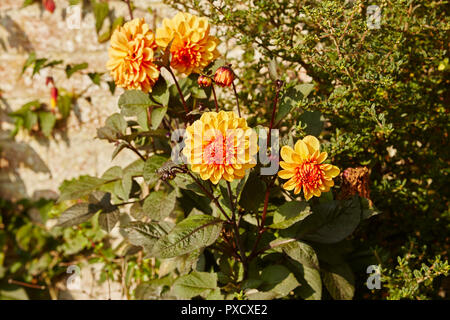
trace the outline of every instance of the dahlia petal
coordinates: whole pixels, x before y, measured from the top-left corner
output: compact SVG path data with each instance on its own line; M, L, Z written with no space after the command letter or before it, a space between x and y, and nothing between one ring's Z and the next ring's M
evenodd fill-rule
M293 178L292 178L283 184L283 188L287 190L293 190L297 184L297 182L294 176Z
M328 154L326 153L328 152L322 152L318 157L316 161L317 161L318 164L320 164L327 159Z
M307 201L311 199L313 195L313 193L311 192L304 192L305 201L306 199Z
M325 174L328 176L333 178L339 175L340 171L340 169L339 168L335 166L331 166L331 168L325 171Z
M283 161L280 161L279 163L282 168L285 169L289 170L290 169L296 169L299 165L300 164L287 162Z
M309 154L309 152L308 147L304 141L300 140L298 140L295 144L295 152L300 155L301 160L305 160L308 158Z
M295 173L291 171L287 170L281 170L278 172L278 176L283 179L289 179L294 176Z
M307 145L311 155L314 151L319 150L320 152L320 144L317 138L313 136L309 135L304 138L303 139L303 143L304 141Z
M291 147L287 146L283 146L280 153L283 160L284 160L287 162L295 162L293 159L293 155L295 152Z

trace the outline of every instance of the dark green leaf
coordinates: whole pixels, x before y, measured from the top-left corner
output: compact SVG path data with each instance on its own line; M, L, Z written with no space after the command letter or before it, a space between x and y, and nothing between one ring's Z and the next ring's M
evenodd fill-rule
M34 66L32 75L34 76L35 74L39 73L41 69L42 69L47 61L46 57L41 59L36 59L34 63Z
M159 155L153 155L152 157L148 158L144 166L144 170L143 175L145 182L151 186L155 184L158 181L159 177L157 173L157 171L167 160L167 158Z
M173 284L172 290L175 296L182 299L190 299L196 296L209 293L211 291L217 289L217 274L213 273L192 271L190 274L183 276L179 277Z
M310 135L319 136L322 131L323 127L323 123L321 120L321 115L320 111L316 111L310 112L311 111L306 111L302 113L298 119L303 123L301 124L306 124L307 126L305 130L306 133Z
M304 219L311 214L310 208L307 202L292 201L284 204L280 206L274 214L273 219L273 224L268 227L278 229L284 229L289 227L295 223Z
M293 87L288 88L281 99L279 107L275 120L277 122L286 117L290 113L292 109L298 105L298 103L310 93L315 86L312 84L300 84Z
M92 82L97 85L100 85L101 75L103 74L99 73L88 73L88 75Z
M46 137L50 136L56 122L56 118L53 113L41 111L38 115L39 117L39 121L41 129L43 133Z
M162 105L167 107L169 102L170 94L166 80L161 76L160 77L152 89L151 96L154 101Z
M68 115L69 117L72 106L72 98L68 95L60 95L58 98L58 103L57 107L63 118L64 119L68 118Z
M323 281L328 291L332 297L336 300L351 300L354 295L355 289L354 285L355 281L353 273L349 265L344 263L345 264L332 265L328 265L321 270L323 277Z
M107 2L98 2L94 0L92 2L92 7L94 15L96 21L95 25L97 33L100 31L103 25L105 18L108 16L109 12L109 7Z
M285 267L281 265L272 265L265 268L262 272L261 276L262 284L259 288L260 291L247 295L250 300L258 300L262 299L264 300L281 298L289 294L293 290L300 285L294 275Z
M63 212L61 214L58 219L58 222L56 226L63 227L67 227L80 224L90 219L97 211L90 210L90 207L88 203L80 203L72 206Z
M168 107L157 107L153 109L151 113L151 129L155 130L158 128L162 121L167 111Z
M214 217L205 215L193 215L185 219L176 225L174 229L168 234L160 239L155 245L154 249L156 257L165 258L169 258L188 253L200 248L206 247L215 242L221 232L223 221Z
M67 65L65 70L67 78L69 78L75 73L84 69L88 68L88 63L80 63L82 64L77 64L73 66L71 65Z
M266 187L260 176L255 172L257 171L252 171L249 176L245 185L242 191L239 203L244 209L251 211L255 213L258 212L259 206L264 200Z
M154 256L153 252L153 248L156 242L162 237L168 234L173 227L173 225L169 223L165 222L156 223L156 222L145 223L137 221L134 221L124 227L124 231L126 232L128 241L132 244L136 246L141 246L146 254L146 257L150 256Z
M300 226L298 230L298 237L308 240L315 241L321 243L333 243L341 241L353 232L358 225L361 219L361 207L357 195L351 199L340 201L335 200L330 202L317 204L312 207L313 213L300 223Z
M106 180L94 177L88 176L82 176L77 179L69 181L64 181L60 188L60 195L59 202L65 200L78 199L90 193L94 190L100 187Z
M145 93L139 90L130 90L126 91L120 96L118 104L121 109L122 109L122 113L126 116L136 116L140 113L144 111L153 104L149 96Z
M160 221L164 219L174 210L176 201L176 193L173 191L168 194L163 191L155 191L150 193L144 201L143 206L143 210L146 215L151 219L155 221Z

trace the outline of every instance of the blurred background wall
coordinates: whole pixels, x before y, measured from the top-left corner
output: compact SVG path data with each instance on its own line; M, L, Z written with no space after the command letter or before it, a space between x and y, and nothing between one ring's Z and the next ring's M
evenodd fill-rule
M100 175L111 165L111 157L114 146L96 138L96 129L102 126L108 115L118 111L117 101L122 89L117 89L114 95L111 94L106 83L102 82L100 86L94 85L88 76L88 72L106 72L109 42L99 43L92 10L83 10L80 29L69 29L68 12L69 0L55 0L55 11L51 13L38 3L23 8L24 0L0 0L0 107L0 147L2 154L0 165L0 195L7 198L54 196L60 183L66 179L74 178L81 174ZM12 120L7 114L18 109L27 102L38 99L45 103L50 103L50 87L45 84L48 76L53 76L56 87L65 89L69 92L85 91L82 98L78 99L74 105L65 130L55 133L54 137L49 139L21 132L13 139L9 137L13 127ZM134 17L144 17L151 27L160 22L158 17L171 15L173 10L167 7L157 0L134 1L137 8L134 12ZM33 51L39 59L44 57L50 60L65 60L60 68L47 68L32 76L32 67L21 74L24 63ZM129 18L126 2L115 0L109 0L108 4L114 15ZM65 64L75 64L87 62L89 67L67 79L64 69ZM126 150L114 160L114 164L122 165L130 162L135 156ZM109 28L110 21L105 21L103 28Z

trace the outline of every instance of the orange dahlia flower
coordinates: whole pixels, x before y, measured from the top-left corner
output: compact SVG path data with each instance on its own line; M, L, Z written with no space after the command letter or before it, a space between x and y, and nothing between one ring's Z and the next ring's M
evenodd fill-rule
M254 130L248 127L245 119L237 117L233 112L220 111L219 113L215 112L205 112L198 121L187 127L185 137L185 146L182 152L191 166L192 171L198 173L203 180L210 180L216 185L222 178L230 182L236 179L241 179L245 176L246 170L256 166L256 161L253 156L257 153L257 136Z
M149 28L143 19L135 19L126 23L122 27L118 27L114 32L111 38L111 46L109 49L109 60L107 63L107 67L111 72L112 77L117 85L126 89L130 89L141 90L148 93L159 77L159 70L158 66L154 64L154 51L157 47L154 34Z
M163 27L156 29L156 43L165 49L173 39L170 50L172 54L171 66L178 71L187 75L191 74L192 72L199 73L210 63L220 56L217 47L220 41L215 37L209 35L210 27L208 20L188 13L182 13L180 12L171 19L163 19Z
M280 165L284 170L278 171L278 176L283 179L290 179L282 187L287 190L294 190L295 194L299 194L303 186L304 198L308 200L313 196L320 197L322 191L327 193L334 184L332 179L338 175L340 171L337 167L330 164L323 164L327 157L327 152L320 152L320 145L318 139L313 136L306 136L305 138L296 142L294 149L288 146L281 147L281 156L284 161L280 161Z

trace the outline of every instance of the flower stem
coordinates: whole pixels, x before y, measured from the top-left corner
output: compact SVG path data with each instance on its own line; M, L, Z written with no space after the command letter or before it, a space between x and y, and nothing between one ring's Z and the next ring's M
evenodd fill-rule
M271 118L269 129L268 137L267 140L269 145L270 145L271 137L271 132L274 125L274 121L276 113L278 103L279 95L281 89L283 85L283 81L279 80L277 80L275 81L276 85L276 92L275 99L273 104L273 108Z
M236 88L234 82L234 80L232 83L235 96L236 100L236 101L238 112L239 117L241 117L241 115L239 101Z
M232 222L233 226L236 245L240 252L240 257L244 267L244 278L246 278L248 271L248 264L247 259L240 237L239 229L238 225L236 221L236 213L235 215L236 208L234 203L232 190L231 187L230 182L227 181L227 185L232 213Z
M216 197L210 192L205 187L190 171L186 170L185 172L193 179L202 190L215 204L222 213L231 224L232 222L232 220L224 210L218 201Z
M130 16L131 20L135 19L134 18L133 15L133 11L132 9L130 0L125 0L126 4L127 2L128 9Z
M127 147L129 149L136 153L145 163L146 159L132 144L128 142Z
M270 194L270 190L273 185L275 181L276 176L274 176L274 177L270 183L268 184L266 189L264 203L263 212L261 217L261 221L258 229L258 233L257 238L252 249L248 259L250 261L257 256L258 252L256 251L260 241L263 234L266 230L265 226L265 222L267 213L269 198Z
M175 84L180 96L180 98L182 102L184 109L186 113L186 119L189 112L190 112L181 89L179 85L175 75L171 67L169 66L167 69L171 75L174 80Z
M215 104L216 112L219 112L218 104L215 90L214 88L214 84L212 82L211 86L214 99Z

